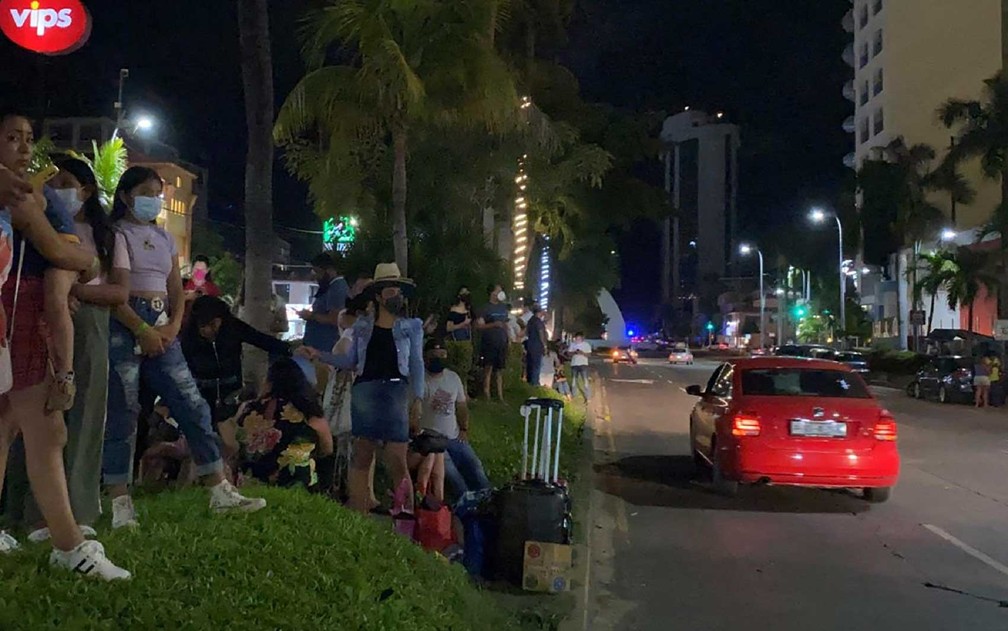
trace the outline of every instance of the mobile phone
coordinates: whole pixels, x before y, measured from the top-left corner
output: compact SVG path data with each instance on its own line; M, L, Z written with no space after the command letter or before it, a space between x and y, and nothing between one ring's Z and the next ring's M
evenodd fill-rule
M29 177L29 182L36 191L41 190L44 184L46 183L59 173L59 169L54 164L50 163L40 171Z

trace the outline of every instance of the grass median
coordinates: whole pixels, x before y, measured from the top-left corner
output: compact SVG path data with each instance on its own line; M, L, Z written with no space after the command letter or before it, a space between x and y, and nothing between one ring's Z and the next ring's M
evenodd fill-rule
M566 600L517 592L492 593L473 584L461 566L451 564L392 533L387 523L357 515L326 499L298 490L251 487L248 494L266 496L270 507L253 515L211 515L203 489L190 489L137 496L142 527L135 531L110 531L107 517L97 527L111 559L135 573L131 582L106 584L90 581L48 567L49 544L28 544L18 553L0 557L0 630L91 629L276 629L321 628L342 629L553 629L570 608ZM505 403L473 402L471 439L495 486L513 479L520 467L523 423L518 408L526 398L548 392L513 383ZM561 476L572 481L583 450L580 435L585 418L582 406L567 405L562 441Z

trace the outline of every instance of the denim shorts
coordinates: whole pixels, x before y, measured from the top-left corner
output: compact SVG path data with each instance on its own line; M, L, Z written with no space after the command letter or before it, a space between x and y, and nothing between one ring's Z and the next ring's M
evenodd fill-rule
M406 379L400 380L380 380L359 382L354 385L351 392L351 423L353 436L380 442L407 443L409 439L409 421L408 417L409 385Z

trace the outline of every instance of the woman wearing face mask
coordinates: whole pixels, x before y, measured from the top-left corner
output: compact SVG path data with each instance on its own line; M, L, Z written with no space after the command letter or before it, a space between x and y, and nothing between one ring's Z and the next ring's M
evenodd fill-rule
M458 293L455 302L450 308L446 320L446 330L449 338L454 341L469 341L471 338L472 316L471 301L471 296L469 290L465 287L461 287Z
M242 387L242 357L243 345L247 344L263 350L275 356L291 357L291 350L289 344L259 331L231 314L228 305L221 299L202 295L193 302L189 319L181 337L182 350L192 375L196 382L203 397L211 407L214 424L219 423L232 417L238 406L230 402Z
M74 515L86 534L93 534L91 527L101 515L100 498L101 458L106 413L108 380L108 343L110 310L126 302L129 292L129 258L124 236L115 232L99 199L96 178L90 166L78 159L64 158L54 162L60 171L49 183L54 192L65 204L74 217L76 232L85 250L98 257L101 263L101 275L87 283L76 283L71 290L73 349L73 370L79 388L72 407L66 414L67 442L65 457L69 495ZM33 498L30 494L26 502L24 521L39 526L28 538L35 542L50 537Z
M9 362L0 362L0 384L4 393L0 402L0 483L5 471L10 442L19 431L23 435L28 477L37 494L39 508L51 530L53 547L50 564L87 576L108 580L129 578L131 574L109 562L100 543L85 540L75 521L68 497L63 459L66 429L61 413L48 411L45 405L48 387L47 350L43 321L43 275L46 267L52 265L80 272L101 267L96 257L60 238L44 214L47 203L60 204L59 200L48 190L35 192L23 201L0 210L0 280L5 281L1 290L3 305L0 315L1 331L10 335ZM16 109L0 107L0 164L20 178L25 178L32 154L34 138L31 122ZM17 548L17 541L0 531L0 554ZM18 271L12 271L12 261L17 261L23 252L23 262Z
M129 492L140 404L138 396L141 371L149 387L166 404L187 440L198 473L210 489L210 507L216 511L238 510L254 511L265 507L265 499L243 497L224 477L222 460L211 421L211 412L188 368L178 338L184 306L184 295L176 247L172 236L154 223L161 211L162 180L156 172L144 167L132 167L124 173L117 188L111 218L125 238L130 256L130 296L127 304L117 308L110 329L109 359L111 364L106 432L103 459L104 480L113 499L112 528L137 527L137 517Z
M395 488L411 483L407 466L410 419L419 419L425 386L424 377L422 321L405 317L405 297L416 288L412 281L402 277L397 265L391 262L377 265L372 283L364 293L374 304L374 315L364 313L341 337L332 353L317 354L321 360L339 368L354 369L356 376L351 392L351 421L354 440L349 477L349 507L365 514L376 507L370 494L372 469L376 451L381 445ZM407 502L412 505L412 491Z

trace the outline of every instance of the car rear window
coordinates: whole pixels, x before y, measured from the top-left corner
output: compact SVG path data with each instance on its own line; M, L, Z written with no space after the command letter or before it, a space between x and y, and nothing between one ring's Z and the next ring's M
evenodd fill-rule
M865 356L859 353L851 353L838 353L837 356L838 360L844 362L866 362Z
M856 375L845 371L822 369L789 368L744 369L741 376L742 395L759 396L799 396L867 399L871 397L863 380Z

